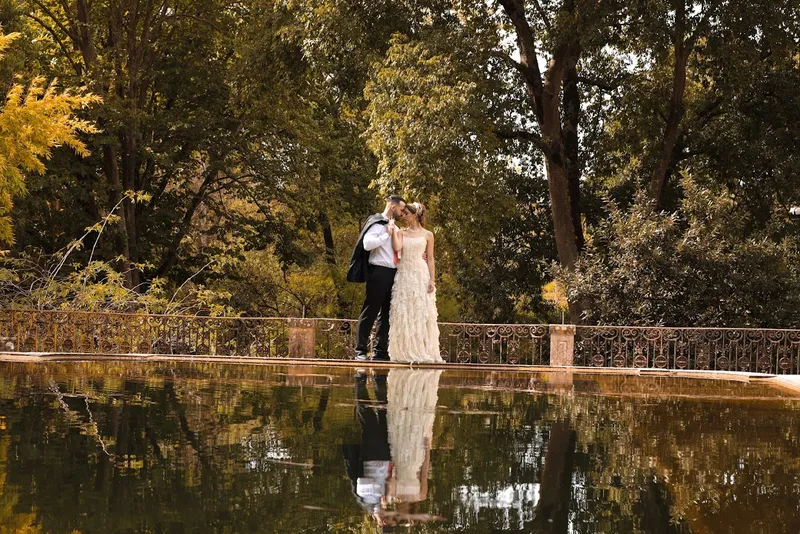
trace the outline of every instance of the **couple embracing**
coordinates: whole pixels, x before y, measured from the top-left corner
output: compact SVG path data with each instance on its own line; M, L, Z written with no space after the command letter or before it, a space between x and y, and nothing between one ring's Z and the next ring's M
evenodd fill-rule
M356 360L369 360L369 344L371 331L377 318L377 330L374 342L373 360L412 363L426 363L443 362L439 350L435 284L434 235L425 228L426 208L418 202L408 204L399 195L390 195L387 200L384 212L370 216L364 225L353 253L347 278L350 282L366 282L366 296L358 322L357 333ZM404 227L396 226L399 221Z

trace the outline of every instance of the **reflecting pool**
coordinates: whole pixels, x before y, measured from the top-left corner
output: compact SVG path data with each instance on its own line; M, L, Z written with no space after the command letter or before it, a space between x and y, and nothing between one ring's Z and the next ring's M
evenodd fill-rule
M400 532L765 533L800 532L800 400L765 385L693 379L580 374L354 369L319 367L246 366L200 363L106 362L0 363L0 531L59 532Z

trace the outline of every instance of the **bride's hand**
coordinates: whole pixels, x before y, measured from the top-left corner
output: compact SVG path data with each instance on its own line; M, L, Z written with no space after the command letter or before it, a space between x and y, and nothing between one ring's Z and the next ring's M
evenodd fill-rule
M435 284L434 280L430 280L427 289L428 293L433 293L435 289Z

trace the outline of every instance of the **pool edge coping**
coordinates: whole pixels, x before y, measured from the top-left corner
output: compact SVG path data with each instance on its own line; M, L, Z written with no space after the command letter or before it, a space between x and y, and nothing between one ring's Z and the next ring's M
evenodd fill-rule
M0 351L0 363L28 363L102 361L185 362L217 363L239 365L276 365L317 367L321 366L349 368L400 368L427 369L445 369L482 371L584 375L602 375L607 374L629 376L656 377L675 377L706 380L719 380L766 385L800 399L800 375L779 375L732 371L702 370L686 370L647 368L607 368L571 366L552 366L457 363L429 364L420 364L412 365L398 362L297 358L250 358L223 356L125 354L14 352Z

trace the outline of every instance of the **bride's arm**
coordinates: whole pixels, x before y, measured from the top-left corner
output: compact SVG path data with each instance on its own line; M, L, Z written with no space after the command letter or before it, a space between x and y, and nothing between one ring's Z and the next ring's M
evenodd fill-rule
M402 249L403 241L402 231L398 228L396 228L392 234L392 243L394 251L399 251Z
M428 236L426 250L427 259L427 263L430 275L430 280L428 286L428 293L432 293L435 288L436 271L435 273L434 246L434 236L432 232L428 232Z

